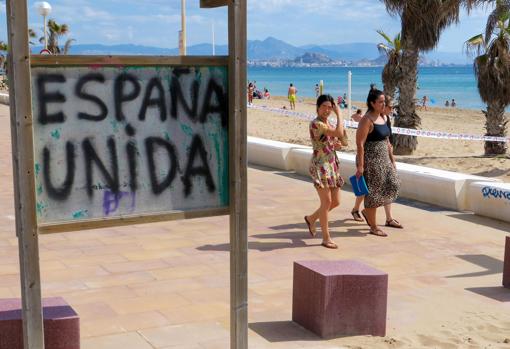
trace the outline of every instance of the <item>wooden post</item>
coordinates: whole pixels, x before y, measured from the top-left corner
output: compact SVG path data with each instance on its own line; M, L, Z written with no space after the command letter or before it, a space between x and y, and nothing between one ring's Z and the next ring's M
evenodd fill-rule
M18 237L21 277L21 287L23 315L23 340L25 349L44 349L44 337L41 298L41 292L37 227L35 209L34 171L33 150L32 117L31 84L27 16L27 0L7 0L8 39L10 49L9 56L9 86L11 121L11 130L16 222L16 232Z
M230 221L230 305L231 309L230 326L230 349L248 349L247 288L247 152L246 65L246 49L247 31L246 0L231 0L228 7L229 59L229 112L230 170L230 204L231 208Z

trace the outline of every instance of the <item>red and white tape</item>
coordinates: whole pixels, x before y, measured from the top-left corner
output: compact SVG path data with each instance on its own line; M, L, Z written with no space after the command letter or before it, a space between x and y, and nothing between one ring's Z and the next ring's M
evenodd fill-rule
M392 133L413 136L441 139L463 140L478 141L503 142L510 142L510 137L478 136L479 135L461 134L438 131L419 130L397 127L392 127ZM312 120L317 117L314 115L308 114L291 110L262 106L249 105L248 108L252 109L268 111L285 115L292 116L307 120ZM357 128L358 123L350 120L344 120L344 126L351 128Z

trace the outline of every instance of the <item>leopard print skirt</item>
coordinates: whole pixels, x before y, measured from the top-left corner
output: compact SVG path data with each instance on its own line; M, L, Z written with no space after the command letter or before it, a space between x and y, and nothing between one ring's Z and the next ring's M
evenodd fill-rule
M400 181L389 157L387 140L382 141L366 142L364 148L364 176L369 190L369 194L365 196L364 205L367 208L374 208L382 206L392 202L398 197L400 186Z

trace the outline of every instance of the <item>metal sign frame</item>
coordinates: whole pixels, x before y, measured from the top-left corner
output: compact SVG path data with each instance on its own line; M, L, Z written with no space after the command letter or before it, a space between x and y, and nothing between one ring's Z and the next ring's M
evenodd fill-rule
M14 197L16 220L16 233L19 240L19 249L23 323L23 340L25 349L44 349L44 343L38 237L39 233L94 228L115 225L130 224L151 221L201 217L230 213L230 324L231 348L247 349L248 345L247 334L247 151L246 100L246 40L247 36L246 19L246 0L214 1L204 1L203 7L228 6L229 55L225 57L163 57L147 59L154 65L154 60L186 65L192 65L198 63L228 65L229 92L229 169L230 199L228 208L221 208L208 212L180 212L143 217L130 217L123 220L95 222L91 225L76 226L56 225L49 227L37 227L34 169L34 150L31 79L31 64L63 64L77 58L62 56L31 56L29 51L27 0L6 0L9 48L9 68L12 153L13 161ZM139 64L143 57L87 56L79 58L80 62L120 64L118 60Z

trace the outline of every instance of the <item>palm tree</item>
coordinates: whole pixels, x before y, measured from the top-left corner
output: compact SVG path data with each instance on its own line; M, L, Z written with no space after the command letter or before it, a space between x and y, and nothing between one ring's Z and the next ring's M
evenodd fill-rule
M495 9L489 16L486 27L485 35L479 34L467 40L465 44L468 53L476 52L477 56L474 60L474 68L480 97L487 105L487 110L482 110L486 118L485 128L487 136L506 137L506 129L508 120L505 116L505 109L510 103L510 5L498 0ZM484 142L485 155L505 154L508 147L506 142Z
M74 39L68 39L65 43L63 48L60 48L58 44L58 39L63 36L67 35L69 32L69 26L66 24L58 24L55 20L51 19L47 23L48 33L47 32L48 40L48 50L53 54L67 54L69 50L70 46ZM44 36L39 41L44 43Z
M399 86L399 116L395 122L395 126L406 128L417 129L421 124L421 120L416 111L415 98L416 94L418 62L420 51L427 51L433 49L437 44L443 30L453 23L459 22L460 8L464 6L469 9L474 5L487 1L481 0L382 0L386 6L387 10L391 14L399 16L401 20L402 46L403 50L400 63L402 76ZM409 155L416 149L418 142L416 137L404 135L394 135L394 153L402 155Z
M400 33L399 33L392 39L385 33L381 30L377 30L377 33L381 35L385 39L385 43L380 43L376 46L381 54L385 54L388 60L382 71L382 80L384 88L384 94L389 96L394 99L396 90L402 77L400 63L402 52Z

